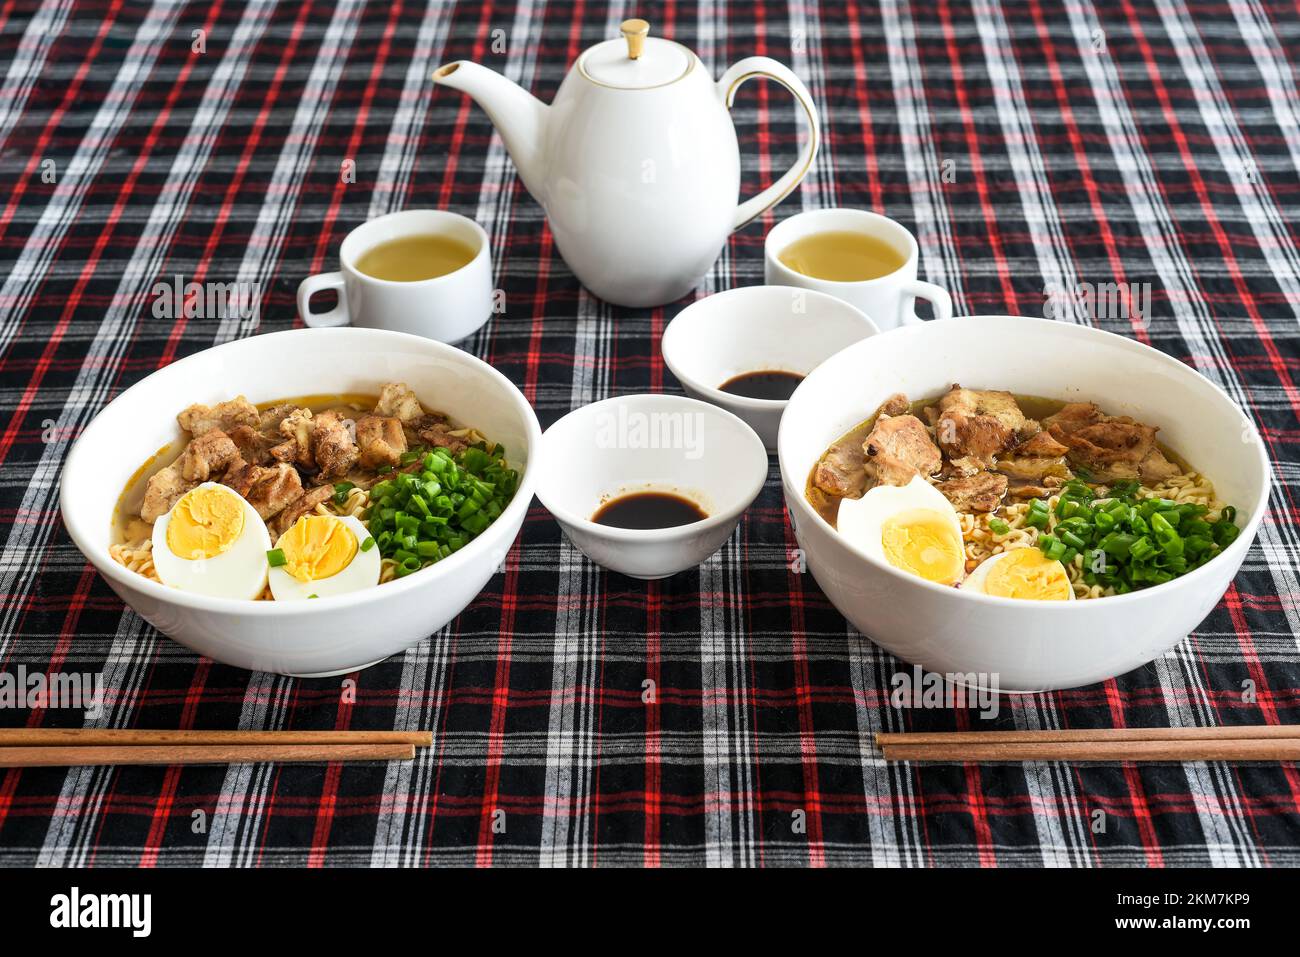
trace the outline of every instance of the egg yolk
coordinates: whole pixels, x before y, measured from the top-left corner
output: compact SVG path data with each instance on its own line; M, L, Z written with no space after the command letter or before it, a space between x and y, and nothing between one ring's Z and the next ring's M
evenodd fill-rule
M301 518L277 540L276 547L282 550L286 560L284 570L299 582L308 582L328 578L340 572L350 564L358 549L357 537L344 523L330 516L310 515Z
M234 493L209 487L195 489L185 494L174 507L166 533L167 547L178 557L189 560L210 559L227 551L242 534L245 520L245 511L242 500Z
M942 584L953 584L961 578L964 570L964 547L959 533L942 513L928 509L913 509L892 516L881 525L881 540L885 558L890 564L930 581Z
M1048 559L1038 548L1028 547L1014 550L990 568L984 587L985 593L1003 597L1036 600L1068 600L1072 590L1065 568L1060 561Z

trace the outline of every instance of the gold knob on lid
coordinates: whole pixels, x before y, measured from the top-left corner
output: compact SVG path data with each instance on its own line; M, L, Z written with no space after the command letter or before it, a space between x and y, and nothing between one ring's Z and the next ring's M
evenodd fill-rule
M637 60L643 52L644 43L649 31L649 23L642 19L628 19L621 23L620 30L627 42L629 59Z

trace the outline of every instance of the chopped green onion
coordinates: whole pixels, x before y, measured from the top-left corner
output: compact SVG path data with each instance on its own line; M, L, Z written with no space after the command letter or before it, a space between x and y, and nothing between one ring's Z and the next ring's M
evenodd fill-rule
M372 536L368 536L360 543L360 550L365 553L375 546L376 542L375 538Z
M279 567L287 564L287 558L283 550L279 548L274 548L266 551L267 562L270 567Z
M991 518L988 523L990 530L997 535L1005 535L1010 532L1011 526L1006 522L1000 519L995 518Z

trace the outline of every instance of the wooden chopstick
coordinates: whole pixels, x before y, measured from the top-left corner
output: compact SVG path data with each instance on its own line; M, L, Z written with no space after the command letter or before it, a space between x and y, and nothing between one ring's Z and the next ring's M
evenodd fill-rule
M943 762L1013 762L1046 760L1172 762L1203 760L1281 761L1300 760L1300 727L1267 725L1206 728L1106 729L1055 731L1014 731L878 734L876 740L887 760Z
M288 763L322 763L348 761L410 760L414 758L415 746L409 743L397 744L286 744L264 745L171 745L85 746L75 745L36 747L0 747L0 767L54 767L128 765L191 765L271 762Z
M876 733L875 740L879 747L898 744L1003 743L1110 741L1166 741L1276 738L1285 739L1300 739L1300 725L1243 725L1233 726L1165 728L1109 728L1056 730Z
M432 746L432 733L427 731L243 731L165 730L70 728L0 728L0 747L135 746L198 746L371 745L410 745L420 747Z

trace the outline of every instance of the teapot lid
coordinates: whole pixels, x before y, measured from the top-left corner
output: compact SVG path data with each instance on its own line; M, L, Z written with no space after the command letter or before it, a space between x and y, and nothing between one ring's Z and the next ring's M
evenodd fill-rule
M665 39L648 37L649 25L645 20L631 19L619 25L624 39L601 42L584 52L577 63L580 72L594 82L612 88L631 90L646 89L666 85L679 79L691 69L694 58L690 51L676 42Z

